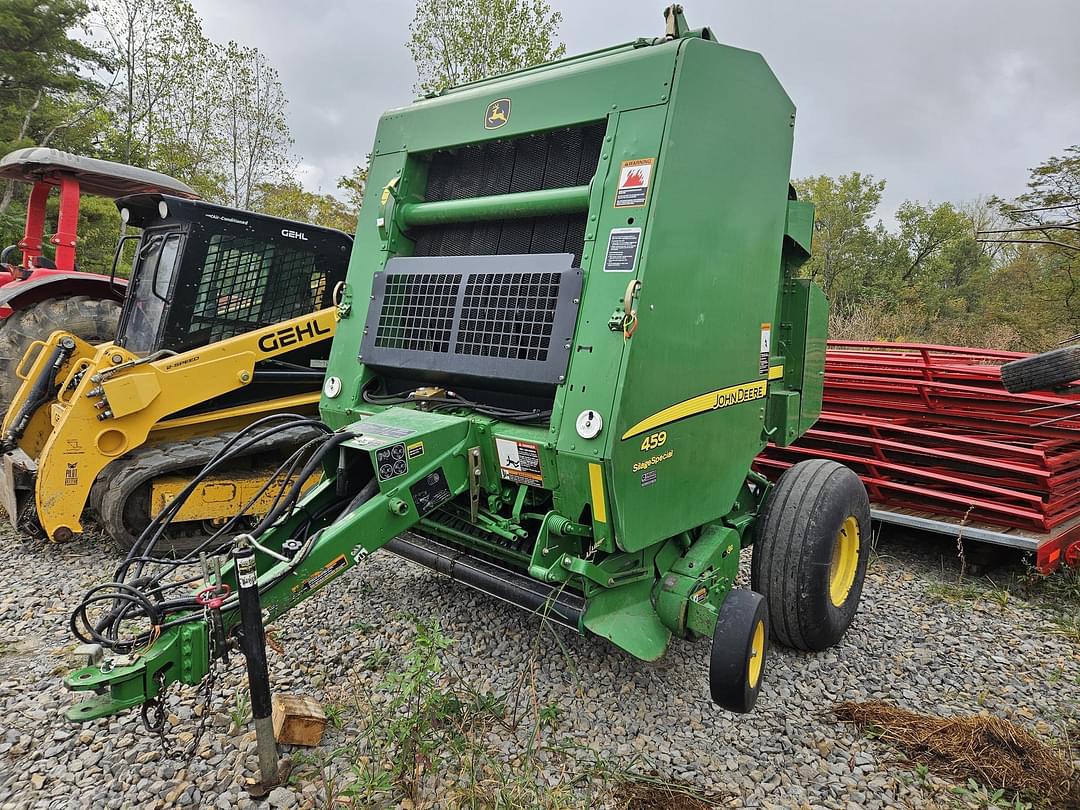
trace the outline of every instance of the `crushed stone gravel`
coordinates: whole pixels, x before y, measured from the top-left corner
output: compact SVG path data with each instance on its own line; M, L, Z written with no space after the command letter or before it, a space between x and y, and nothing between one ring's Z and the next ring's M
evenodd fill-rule
M759 701L753 714L736 717L714 708L707 696L707 643L675 641L667 657L651 665L635 660L600 640L557 630L566 653L550 642L535 663L537 701L561 705L557 732L609 758L702 788L730 807L835 808L938 807L957 801L946 783L898 761L896 753L832 718L829 708L841 700L885 700L915 711L941 715L988 712L1014 720L1051 739L1077 711L1075 697L1080 686L1080 649L1068 638L1045 631L1050 618L1043 607L1013 599L1004 604L988 599L952 601L940 597L941 582L956 581L956 571L941 566L935 549L905 538L883 540L869 570L860 613L840 646L817 655L772 648ZM118 555L87 537L60 546L24 541L5 529L6 562L0 576L0 808L251 807L244 781L255 774L253 731L231 728L243 667L237 655L211 707L198 707L192 687L175 692L167 703L176 743L188 743L204 709L211 713L198 752L189 765L163 756L160 741L143 730L137 712L73 727L61 715L73 700L61 683L62 672L76 665L67 614L88 586L107 577ZM325 701L340 699L342 683L373 681L364 664L376 650L395 651L412 638L413 616L437 620L454 643L443 657L475 685L510 692L538 632L536 619L389 555L375 555L362 569L351 571L286 616L274 632L284 654L270 653L272 686ZM302 779L271 793L264 807L323 807L328 799L324 783ZM348 718L341 728L329 727L320 749L330 756L349 732ZM348 763L334 759L329 766L347 779Z

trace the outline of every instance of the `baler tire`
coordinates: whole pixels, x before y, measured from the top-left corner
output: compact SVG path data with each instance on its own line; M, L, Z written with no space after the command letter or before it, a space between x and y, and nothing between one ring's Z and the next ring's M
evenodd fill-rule
M766 599L759 593L740 588L729 591L720 608L711 648L709 672L710 694L714 703L727 710L738 713L746 713L752 710L759 694L767 657L769 630L769 610Z
M1000 372L1003 386L1011 393L1023 393L1039 390L1050 390L1064 387L1080 379L1080 344L1063 347L1009 362L1001 366Z
M5 411L23 382L14 374L30 344L36 340L45 340L55 331L64 330L92 344L115 340L120 312L120 304L110 299L98 299L87 296L69 296L44 300L16 311L0 322L0 411Z
M823 650L839 642L854 618L861 595L870 549L871 527L869 503L864 486L853 471L835 461L816 459L797 463L782 475L768 496L758 520L752 552L751 588L763 594L768 602L774 639L786 646L802 650Z

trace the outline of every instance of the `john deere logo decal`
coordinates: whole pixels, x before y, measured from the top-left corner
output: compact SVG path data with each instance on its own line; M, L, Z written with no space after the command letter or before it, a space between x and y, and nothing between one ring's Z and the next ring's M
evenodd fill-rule
M488 105L485 120L485 128L491 130L499 128L507 123L510 116L511 106L511 102L509 98L503 98L493 101Z

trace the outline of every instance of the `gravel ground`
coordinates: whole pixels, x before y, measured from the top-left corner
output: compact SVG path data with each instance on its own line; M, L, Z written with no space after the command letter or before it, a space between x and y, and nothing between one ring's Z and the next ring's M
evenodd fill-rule
M934 714L991 712L1023 723L1048 737L1058 736L1074 705L1080 678L1078 647L1066 638L1045 632L1049 614L1034 605L1010 598L1004 605L991 598L950 600L943 582L955 581L955 570L941 567L933 547L900 539L883 542L868 574L861 612L840 647L813 656L773 648L756 712L737 719L714 708L707 698L707 643L675 642L667 657L652 666L635 660L600 641L559 632L565 653L546 635L533 669L537 706L557 702L561 708L555 732L611 760L700 787L724 806L865 808L968 806L932 774L923 777L899 762L895 753L832 719L827 709L839 700L879 699ZM254 774L253 735L229 728L242 666L237 659L218 693L198 755L189 766L163 757L159 741L144 732L135 714L73 728L60 715L71 701L59 677L73 663L66 616L84 589L110 571L114 556L87 539L58 547L24 543L9 535L0 589L0 807L250 807L243 785ZM363 663L378 649L394 654L413 637L414 626L403 613L438 619L445 634L456 640L443 659L476 686L508 693L525 665L538 630L533 618L387 555L376 555L365 569L351 572L289 615L276 632L285 654L270 653L274 688L306 694L340 705L352 703L348 692L376 679ZM294 783L271 794L270 807L325 806L327 784L308 768ZM341 728L330 727L318 752L337 786L348 780L348 765L334 748L348 741L356 720L345 710ZM179 743L190 741L196 718L194 690L186 688L168 704ZM488 735L516 763L518 739L497 726Z

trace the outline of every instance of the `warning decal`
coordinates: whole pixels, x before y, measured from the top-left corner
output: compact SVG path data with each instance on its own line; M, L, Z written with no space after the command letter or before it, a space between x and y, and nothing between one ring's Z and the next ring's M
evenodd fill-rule
M437 469L409 488L419 514L423 517L447 501L451 500L452 496L446 478L441 469Z
M646 203L655 158L650 158L622 161L614 207L618 208L635 207L643 207Z
M641 234L641 228L614 228L610 233L605 261L603 268L604 272L634 272Z
M771 349L771 323L761 323L761 330L759 364L759 374L765 375L769 373L769 357Z
M500 438L496 438L496 446L498 454L501 478L514 482L538 486L542 486L543 478L538 445L532 443Z

